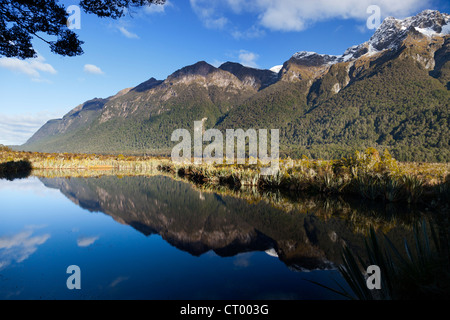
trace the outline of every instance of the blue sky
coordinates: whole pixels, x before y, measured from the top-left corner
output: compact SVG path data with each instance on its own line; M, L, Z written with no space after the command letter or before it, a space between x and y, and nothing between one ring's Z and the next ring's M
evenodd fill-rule
M81 12L80 21L81 28L75 31L84 42L82 57L63 57L52 54L46 44L36 38L33 43L39 54L38 58L21 61L0 57L0 144L22 144L42 125L51 118L59 118L76 106L95 97L106 98L127 87L133 87L152 77L162 80L178 69L202 60L217 66L226 61L232 61L258 68L268 68L282 64L298 51L313 51L326 54L342 54L348 47L367 41L375 30L367 28L366 22L371 14L366 12L369 5L379 5L382 19L387 16L401 18L417 14L424 9L434 9L450 14L450 6L447 1L429 0L341 0L316 0L168 0L164 6L156 6L134 9L126 16L118 20L104 19ZM59 1L67 6L77 4L77 1Z

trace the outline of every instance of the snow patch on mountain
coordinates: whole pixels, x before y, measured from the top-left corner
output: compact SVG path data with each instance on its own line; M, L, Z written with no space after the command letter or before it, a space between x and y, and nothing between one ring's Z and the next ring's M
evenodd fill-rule
M308 57L315 55L317 55L317 53L315 52L305 51L301 51L296 53L292 56L292 57L296 59L300 59Z
M275 73L280 73L278 72L282 69L283 65L276 65L278 66L274 66L271 68L269 70Z
M396 19L392 17L386 18L370 39L369 43L374 48L379 51L387 49L394 48L400 44L403 39L407 36L409 30L413 29L429 37L436 35L442 36L450 33L449 32L450 15L434 10L425 10L415 16L402 19Z
M444 26L442 27L441 34L446 35L450 34L450 22L448 23Z
M398 48L411 30L415 30L428 37L439 36L445 36L450 34L450 14L442 13L436 10L425 10L415 16L410 17L403 19L397 19L393 17L387 17L367 42L349 48L340 56L320 54L308 51L301 51L296 53L291 57L306 64L309 60L316 65L320 64L325 65L332 65L341 62L347 62L355 60L364 55L370 56L385 50Z
M292 56L292 59L295 59L298 63L306 65L313 66L331 65L341 61L342 57L343 56L333 55L321 54L314 52L305 51L301 51L296 53Z

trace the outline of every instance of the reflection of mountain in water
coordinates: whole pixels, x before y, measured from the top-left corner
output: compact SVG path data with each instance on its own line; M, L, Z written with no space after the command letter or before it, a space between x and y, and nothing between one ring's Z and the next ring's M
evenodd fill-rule
M301 269L327 268L340 261L341 248L344 243L357 250L362 252L363 245L362 234L353 233L350 221L337 216L329 216L325 219L313 212L301 212L294 210L280 210L263 201L252 204L242 199L230 196L221 196L216 193L199 192L188 183L177 181L165 176L145 177L127 177L121 178L109 176L98 178L56 178L52 179L40 178L47 187L59 189L62 193L82 208L92 211L100 211L111 216L118 222L129 225L146 235L159 234L168 242L178 248L194 255L200 255L211 250L221 256L230 256L249 251L264 251L276 256L290 267ZM394 230L397 236L404 234L404 230Z

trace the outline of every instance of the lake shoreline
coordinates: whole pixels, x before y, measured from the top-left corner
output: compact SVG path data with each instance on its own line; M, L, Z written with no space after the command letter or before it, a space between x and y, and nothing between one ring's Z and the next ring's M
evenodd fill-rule
M400 203L423 203L433 206L440 204L448 205L447 200L450 196L450 164L434 163L409 163L399 162L392 158L387 151L381 155L372 147L363 152L357 152L351 157L333 160L291 159L282 159L279 163L279 170L271 175L263 175L260 170L264 167L260 164L216 164L175 164L169 158L114 155L76 154L66 153L54 154L5 150L0 150L0 163L9 165L29 163L33 170L33 174L48 176L84 177L104 175L153 175L163 173L184 179L195 184L206 184L238 189L242 187L255 187L262 191L274 191L279 190L291 193L317 193L327 195L350 195L369 200ZM23 173L17 172L19 178Z

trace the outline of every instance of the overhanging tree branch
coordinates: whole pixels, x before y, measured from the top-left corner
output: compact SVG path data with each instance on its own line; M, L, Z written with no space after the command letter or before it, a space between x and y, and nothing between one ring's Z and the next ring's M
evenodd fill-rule
M74 56L84 54L81 46L84 42L78 39L78 35L67 27L67 23L68 13L63 5L57 4L57 0L18 0L14 1L10 0L0 0L0 56L15 57L23 59L36 57L36 53L31 42L34 36L35 37L48 44L52 52L65 56ZM81 0L79 4L82 9L87 13L95 14L99 17L106 17L114 19L120 18L128 12L130 8L156 4L164 4L166 0ZM46 40L40 33L58 37L56 41Z

